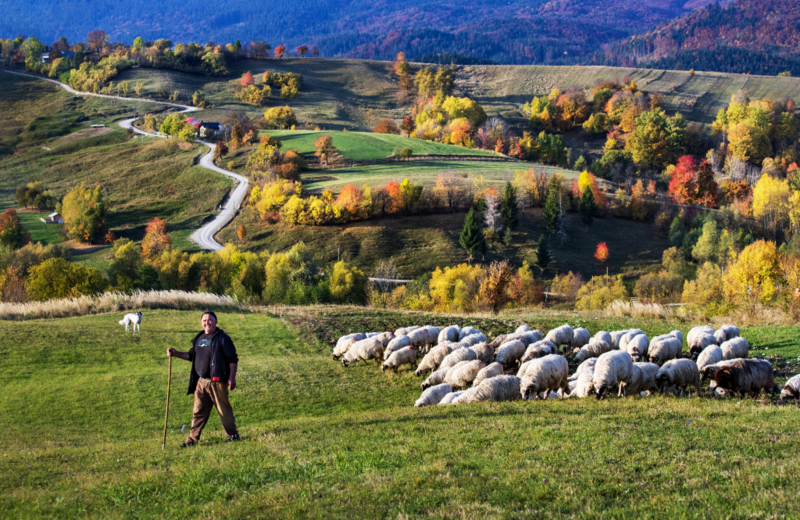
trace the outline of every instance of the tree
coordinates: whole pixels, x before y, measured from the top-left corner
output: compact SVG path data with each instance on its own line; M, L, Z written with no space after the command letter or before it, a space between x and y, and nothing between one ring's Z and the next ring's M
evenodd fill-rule
M237 229L237 237L239 240L240 244L246 237L246 229L244 225L245 224L240 224Z
M297 49L297 55L301 57L307 54L309 50L308 46L304 45L300 45Z
M83 295L92 295L102 292L107 286L107 282L98 270L76 263L68 262L62 258L51 258L32 268L27 280L27 294L30 299L41 301L58 298L76 297Z
M596 250L594 256L595 259L602 263L606 262L609 257L609 249L606 242L602 242L597 245Z
M481 282L478 293L478 300L483 304L489 307L493 314L497 314L500 308L511 300L508 289L507 290L512 278L511 271L507 261L500 262L494 261L486 271L485 277Z
M486 208L484 216L485 224L487 229L497 234L503 231L503 223L500 208L500 199L495 195L487 195L485 198Z
M465 191L461 184L459 177L453 171L448 172L442 172L437 175L435 186L433 189L433 193L438 196L446 207L453 211L457 210L463 203L465 198Z
M676 203L683 204L689 204L694 202L697 190L696 181L697 163L693 156L686 155L679 158L678 162L670 173L670 180L668 188L669 192Z
M389 134L400 135L400 131L395 123L390 119L383 119L377 123L373 130L374 133L385 134Z
M321 54L320 53L317 47L318 46L313 46L312 50L311 51L311 55L316 58L317 57Z
M82 182L70 191L64 198L61 205L61 213L68 230L68 237L83 242L90 242L101 239L105 232L105 218L107 207L100 185L94 188L86 188Z
M753 190L753 197L752 206L753 216L757 219L761 219L765 230L772 230L774 235L783 230L789 219L791 191L787 180L774 178L768 175L763 175L758 182Z
M744 248L737 258L736 262L729 267L723 276L723 287L727 298L734 302L753 301L757 300L765 303L773 299L781 278L780 259L775 243L770 241L759 240Z
M595 202L594 195L590 186L586 186L583 190L579 203L578 210L581 219L587 227L587 232L589 227L593 223L593 219L597 212L597 206Z
M500 210L502 221L505 227L510 230L517 228L518 222L517 193L511 182L507 182L503 194L500 206Z
M482 249L485 249L485 242L481 226L481 220L480 215L472 207L466 216L459 240L459 244L467 252L470 257L474 257L475 253Z
M7 208L0 217L0 245L13 249L17 249L31 242L31 238L28 230L23 227L16 211L12 208Z
M146 233L142 241L142 251L145 257L152 261L161 255L164 251L168 251L172 249L171 239L166 230L166 223L158 217L154 217L148 224L145 229Z
M339 261L334 266L330 281L330 293L333 300L338 303L346 303L361 304L365 303L367 288L369 282L367 277L362 271L355 267L349 265L343 261Z
M616 300L621 300L627 298L627 291L621 279L621 275L614 277L607 275L593 277L590 281L579 288L577 295L577 300L575 306L575 310L590 310L603 309Z
M253 75L250 71L247 71L242 77L240 81L240 85L243 87L253 86L255 83Z
M543 216L547 232L552 235L558 231L560 224L560 211L562 192L560 183L556 177L551 177L548 185L546 198L543 212Z
M89 48L97 52L101 50L106 46L109 40L109 36L105 31L101 30L91 30L87 35L87 43Z
M663 110L652 110L644 112L636 118L634 130L626 143L625 150L631 152L635 163L642 166L656 168L663 168L670 161L672 154L670 147L670 128L667 116Z
M423 185L416 185L412 183L406 177L400 184L400 194L402 198L404 210L408 214L415 212L418 204L422 196L423 189L424 189Z
M400 127L405 133L406 131L406 136L410 136L415 129L416 128L416 124L413 116L406 116L402 121Z
M720 232L716 223L713 219L709 219L704 225L702 229L702 233L691 252L693 258L701 265L706 262L719 262L719 253L718 249L720 237Z
M273 51L275 56L280 59L284 56L286 49L284 45L278 45Z
M537 255L535 265L539 268L541 272L544 272L551 262L552 261L552 257L549 251L547 240L543 233L539 238L537 244L537 249L536 253Z
M267 110L264 115L264 119L268 126L275 127L281 129L287 129L297 124L297 119L292 110L288 105L283 107L273 107Z
M219 141L216 145L214 152L214 159L217 160L225 156L229 153L229 149L225 141Z

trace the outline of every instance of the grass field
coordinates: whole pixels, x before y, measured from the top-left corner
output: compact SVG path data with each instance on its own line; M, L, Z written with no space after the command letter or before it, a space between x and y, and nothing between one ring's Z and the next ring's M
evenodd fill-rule
M1 347L12 390L0 395L0 516L7 518L49 517L70 518L287 518L798 518L800 446L796 441L799 414L796 406L770 406L754 400L662 397L495 403L415 409L420 379L404 368L398 375L383 375L373 363L346 369L330 359L330 341L345 331L393 329L401 323L451 323L453 318L330 308L310 308L295 315L287 308L283 318L258 314L221 313L219 323L234 339L240 356L238 386L231 398L243 441L224 445L219 419L212 416L199 445L186 451L178 448L191 417L191 397L185 395L189 364L175 360L167 451L160 450L168 369L165 348L184 350L200 324L198 312L146 310L141 333L125 333L117 322L122 314L0 323ZM800 328L745 329L742 334L760 348L767 348L774 361L795 359L800 353L794 341ZM493 333L513 329L522 320L458 318L458 323ZM599 320L571 314L565 319L594 331L634 326L629 320ZM564 317L533 315L523 320L541 330L564 322ZM635 323L652 335L672 329L675 324L661 322Z

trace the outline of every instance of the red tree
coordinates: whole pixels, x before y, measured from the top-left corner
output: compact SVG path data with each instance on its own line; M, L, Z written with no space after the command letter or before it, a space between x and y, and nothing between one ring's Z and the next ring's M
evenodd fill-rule
M284 56L286 49L284 45L278 45L274 50L274 54L277 58L281 58Z
M409 135L415 130L416 125L413 116L408 116L403 119L401 123L400 128L404 131Z
M675 202L681 204L688 204L693 203L697 189L696 181L697 175L697 165L696 160L691 156L687 155L681 157L671 173L671 178L668 189Z
M149 222L145 230L146 234L142 242L142 251L145 256L152 260L159 256L162 252L170 250L172 246L170 237L166 230L166 223L158 217L156 217Z
M16 211L12 208L7 208L0 218L0 245L8 247L12 249L17 249L31 242L31 238L29 232L22 225Z
M243 87L247 87L253 85L254 85L254 79L252 73L249 71L242 75L241 84Z
M604 242L598 244L594 256L599 262L604 262L608 259L609 255L609 250L607 244Z
M306 45L301 45L297 48L297 52L298 56L303 56L307 54L308 54L309 49L308 48Z
M400 211L404 206L399 182L394 181L390 181L386 186L385 190L389 201L389 212L392 213Z

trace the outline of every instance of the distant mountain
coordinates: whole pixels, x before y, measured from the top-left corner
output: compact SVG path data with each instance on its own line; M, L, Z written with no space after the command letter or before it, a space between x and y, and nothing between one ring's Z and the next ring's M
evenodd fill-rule
M773 75L787 70L800 77L800 7L797 0L737 0L726 7L715 4L709 5L686 16L669 22L642 34L633 36L606 49L602 55L607 63L631 66L650 66L654 68L689 69Z
M236 0L165 2L142 0L108 0L101 2L86 0L11 0L3 3L3 15L0 19L0 36L35 35L46 44L63 35L71 41L84 40L89 30L103 29L116 41L130 42L139 35L147 41L165 37L177 43L192 41L197 43L263 40L272 45L284 44L291 49L301 44L317 45L323 56L391 59L401 50L411 59L425 58L433 61L490 62L509 64L570 64L598 58L593 53L601 46L641 33L707 4L710 0L510 0L504 2L489 2L485 0L275 0L260 2Z

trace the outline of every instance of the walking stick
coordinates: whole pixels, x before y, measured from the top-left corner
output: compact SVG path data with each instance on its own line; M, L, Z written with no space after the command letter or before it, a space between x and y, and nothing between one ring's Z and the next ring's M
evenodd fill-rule
M169 356L168 382L168 387L166 405L165 420L164 427L164 431L162 445L162 450L164 450L166 441L167 431L167 427L169 408L170 393L171 383L171 370L172 360L173 356Z

